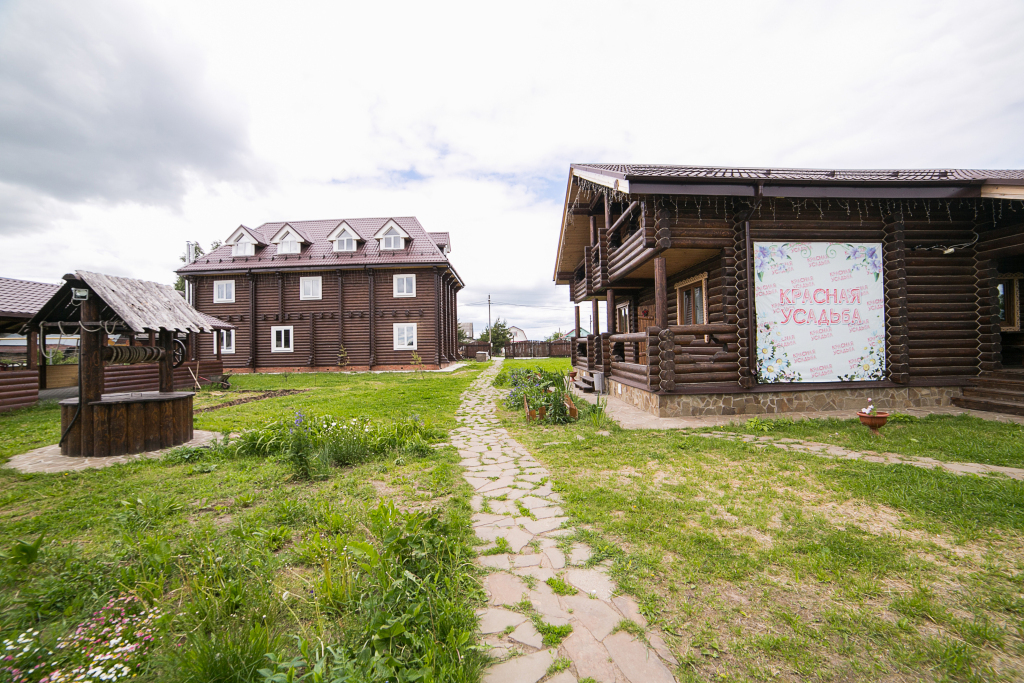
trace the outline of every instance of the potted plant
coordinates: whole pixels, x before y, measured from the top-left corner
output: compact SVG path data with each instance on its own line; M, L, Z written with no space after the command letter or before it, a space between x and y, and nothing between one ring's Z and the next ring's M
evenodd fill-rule
M869 428L872 434L878 436L879 434L879 428L885 425L889 416L889 412L880 412L874 407L872 399L868 398L868 406L857 413L860 422Z

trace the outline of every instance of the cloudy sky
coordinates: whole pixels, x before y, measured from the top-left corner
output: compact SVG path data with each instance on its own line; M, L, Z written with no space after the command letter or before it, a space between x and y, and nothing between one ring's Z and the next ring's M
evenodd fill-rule
M536 338L572 324L567 289L551 284L555 247L569 164L573 161L815 167L1024 167L1024 2L644 2L386 3L67 0L0 1L0 276L53 281L75 268L170 282L186 240L223 240L238 223L415 214L428 230L452 232L452 260L468 285L460 297L460 320L486 322L486 295L503 304L492 309Z

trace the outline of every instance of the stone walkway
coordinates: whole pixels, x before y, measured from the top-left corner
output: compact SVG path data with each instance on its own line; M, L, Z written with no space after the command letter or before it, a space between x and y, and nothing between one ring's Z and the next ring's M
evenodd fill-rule
M481 632L496 662L485 674L483 683L572 683L589 677L600 683L671 683L675 680L669 669L678 663L662 638L651 630L645 636L651 648L625 630L615 630L625 620L646 628L647 624L634 600L617 594L604 565L586 566L591 554L588 547L564 540L573 533L560 505L561 497L551 489L549 472L502 428L494 414L494 403L501 393L490 385L502 362L497 358L495 364L481 375L464 394L457 416L461 426L453 431L452 442L459 450L467 481L475 489L473 521L477 536L488 543L481 550L500 548L508 552L480 556L478 562L492 571L484 580L490 606L479 612ZM571 633L557 646L546 646L535 624L572 627ZM576 593L559 596L546 581L553 578L564 580Z
M117 464L130 462L144 458L157 458L172 449L168 448L130 455L103 457L74 457L61 455L59 445L51 445L14 456L3 466L14 469L22 473L58 473L96 468L102 468ZM194 430L194 439L179 446L204 446L221 435L215 432Z
M883 464L906 464L929 469L939 468L957 474L976 474L980 475L999 474L1018 480L1024 480L1024 469L975 463L955 462L947 462L925 457L909 456L892 453L880 453L873 451L854 451L840 446L789 438L747 435L724 432L697 433L693 436L751 443L759 447L773 446L780 449L805 452L828 458L864 461Z

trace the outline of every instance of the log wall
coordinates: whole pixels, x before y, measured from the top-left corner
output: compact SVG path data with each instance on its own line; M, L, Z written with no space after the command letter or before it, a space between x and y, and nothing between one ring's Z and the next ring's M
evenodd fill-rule
M417 353L426 366L448 363L457 357L457 282L446 272L433 266L395 269L324 270L318 271L196 276L196 307L203 312L236 325L234 354L223 354L224 368L338 368L339 345L344 344L349 368L366 368L372 366L409 366L413 364L412 351L394 349L393 334L395 323L408 322L417 324ZM403 298L393 296L393 276L397 274L416 274L416 297ZM272 351L272 327L291 326L293 330L293 350L289 353ZM235 279L235 303L213 303L214 282L223 279ZM321 300L300 299L301 277L321 276Z
M38 370L5 370L0 372L0 412L6 411L33 405L38 401L39 383Z

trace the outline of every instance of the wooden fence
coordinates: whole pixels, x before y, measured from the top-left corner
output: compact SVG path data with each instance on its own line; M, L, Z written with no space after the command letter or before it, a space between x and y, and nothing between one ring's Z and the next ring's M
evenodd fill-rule
M571 357L571 340L566 339L551 342L545 341L530 341L510 342L505 347L505 357L510 358Z
M462 358L471 359L475 358L476 353L481 351L491 353L491 344L486 341L474 341L461 344L459 346L459 353Z

